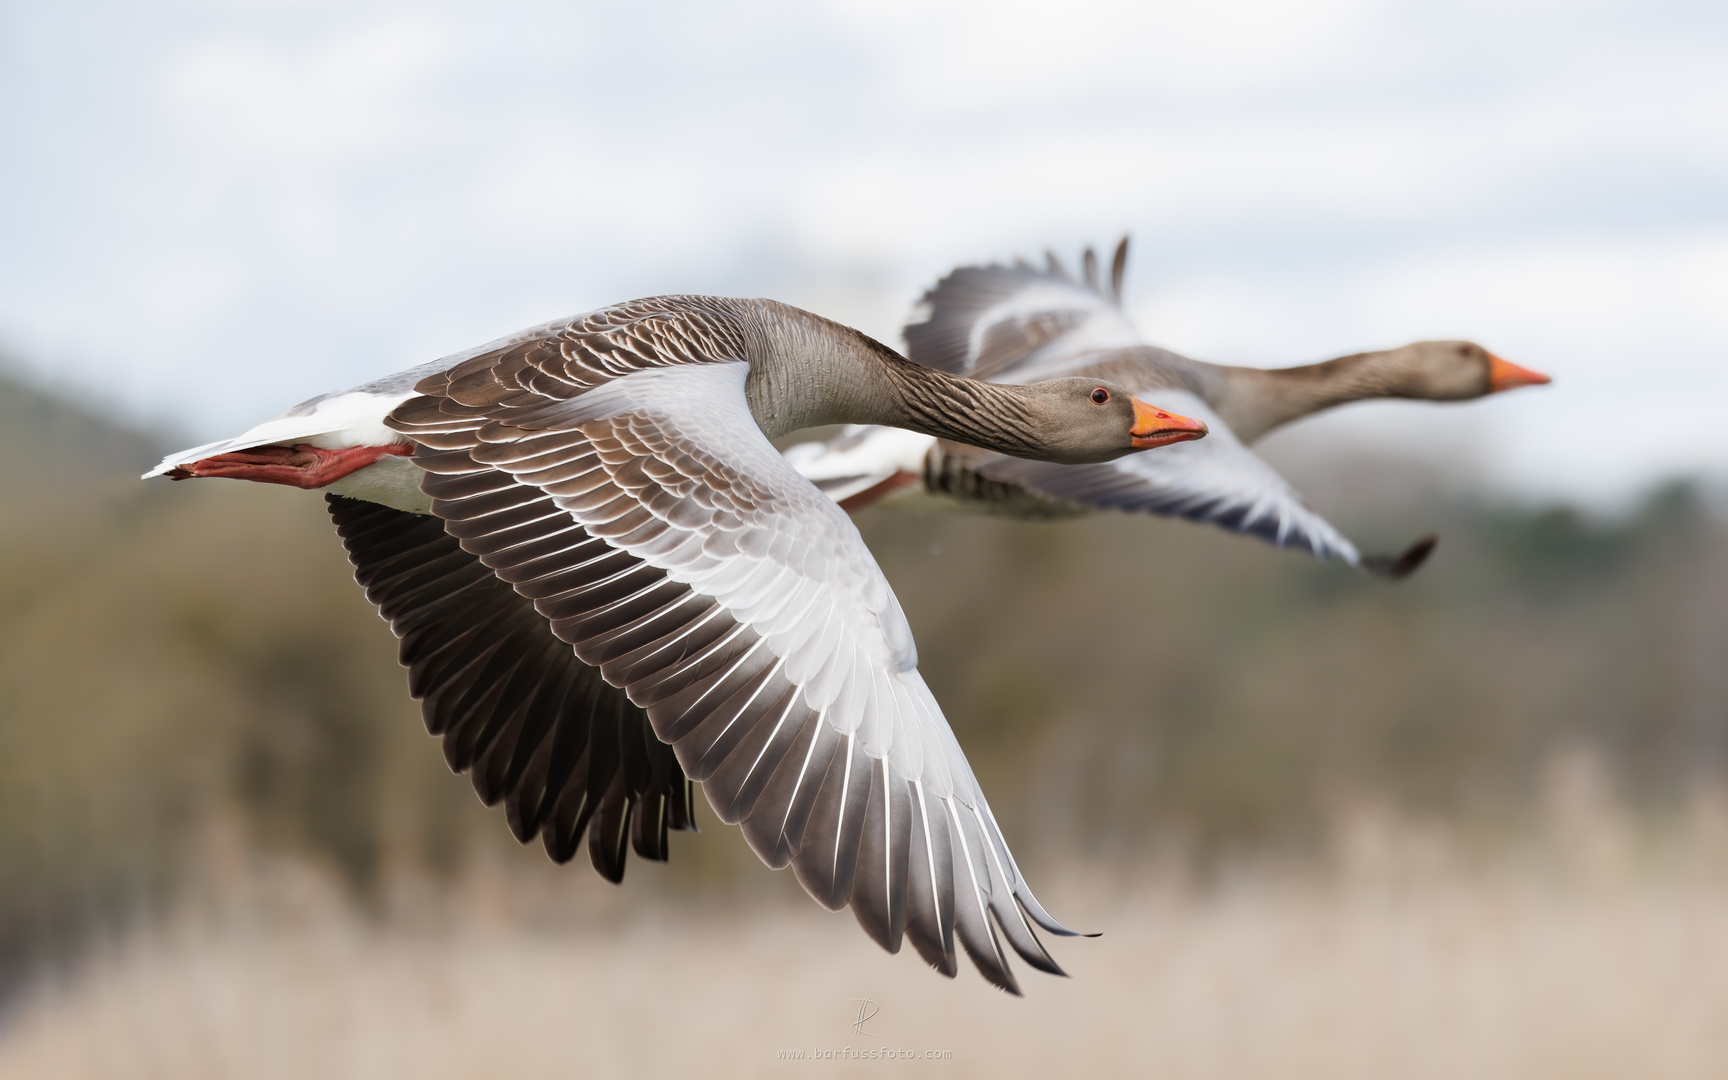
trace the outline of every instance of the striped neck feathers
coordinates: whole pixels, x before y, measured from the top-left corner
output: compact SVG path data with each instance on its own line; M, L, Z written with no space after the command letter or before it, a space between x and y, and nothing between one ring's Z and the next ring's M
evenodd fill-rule
M1042 447L1035 433L1029 396L1017 388L965 379L911 362L867 335L811 313L773 301L746 301L746 332L752 346L746 393L753 416L771 438L805 428L831 424L872 424L902 428L1017 456L1037 456Z

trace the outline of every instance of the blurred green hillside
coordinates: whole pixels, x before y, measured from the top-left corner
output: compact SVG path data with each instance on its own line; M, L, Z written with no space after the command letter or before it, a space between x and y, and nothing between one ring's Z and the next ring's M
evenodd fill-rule
M1396 587L1192 525L1119 517L1041 525L868 514L859 523L897 590L917 635L924 671L979 772L1003 826L1028 865L1073 854L1126 859L1172 849L1203 865L1224 857L1315 851L1337 812L1362 799L1488 836L1518 829L1554 756L1578 748L1596 751L1631 804L1657 819L1728 773L1728 530L1684 484L1661 489L1625 519L1599 523L1566 508L1492 507L1463 498L1418 464L1333 462L1295 479L1355 535L1394 542L1436 528L1444 539L1430 567ZM11 973L67 951L96 928L167 905L211 830L236 823L249 846L313 859L337 873L364 909L395 874L447 881L475 862L540 874L538 849L521 852L422 731L387 629L362 597L316 495L244 484L137 482L159 450L155 437L120 429L18 382L1 382L0 567L0 968ZM704 836L679 837L669 871L633 869L622 889L705 888L740 879L751 857L703 808ZM575 865L592 890L612 888Z

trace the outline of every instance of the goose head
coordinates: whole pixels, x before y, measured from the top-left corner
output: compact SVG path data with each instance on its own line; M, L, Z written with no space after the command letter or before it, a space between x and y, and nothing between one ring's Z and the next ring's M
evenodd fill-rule
M1430 400L1468 400L1525 386L1547 384L1551 377L1512 363L1470 341L1424 341L1393 350L1387 356L1390 366L1401 373L1404 396Z
M1063 378L1017 387L1027 408L1026 431L1038 444L1036 458L1064 464L1083 464L1109 461L1137 451L1203 438L1209 430L1204 422L1176 414L1140 400L1114 382L1080 378Z

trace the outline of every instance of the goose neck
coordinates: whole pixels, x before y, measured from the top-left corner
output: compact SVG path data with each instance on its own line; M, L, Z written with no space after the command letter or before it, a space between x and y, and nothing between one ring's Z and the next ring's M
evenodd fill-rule
M833 424L869 424L897 427L1018 456L1035 455L1039 449L1026 396L1017 388L966 379L908 361L893 350L858 331L804 311L771 301L755 301L746 395L756 421L771 438L804 428Z
M1391 353L1371 352L1342 356L1319 363L1279 369L1225 368L1226 378L1216 406L1238 436L1248 443L1287 423L1347 403L1371 398L1415 396L1406 384L1408 374L1389 362Z

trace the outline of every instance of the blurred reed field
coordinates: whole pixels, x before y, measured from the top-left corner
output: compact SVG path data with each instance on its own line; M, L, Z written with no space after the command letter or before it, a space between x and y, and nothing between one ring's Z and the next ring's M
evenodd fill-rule
M1617 520L1469 498L1473 477L1341 451L1280 461L1311 499L1356 538L1388 550L1431 528L1443 537L1431 566L1395 587L1191 525L1116 516L1053 525L867 514L858 521L911 618L927 675L1034 885L1059 918L1105 937L1053 946L1072 981L1023 974L1025 1003L993 993L968 970L952 983L875 949L844 916L825 915L701 807L702 835L677 835L670 865L632 863L621 888L517 846L423 732L389 633L356 587L318 496L250 484L136 482L161 440L115 427L27 384L0 387L0 747L0 1076L487 1076L515 1066L583 1075L654 1075L682 1064L734 1076L797 1072L779 1050L877 1046L953 1051L927 1067L958 1076L1088 1068L1179 1076L1722 1076L1728 1054L1728 528L1684 482L1661 488ZM879 1043L852 1033L860 996L882 1004ZM882 1061L824 1061L821 1068L878 1072Z

